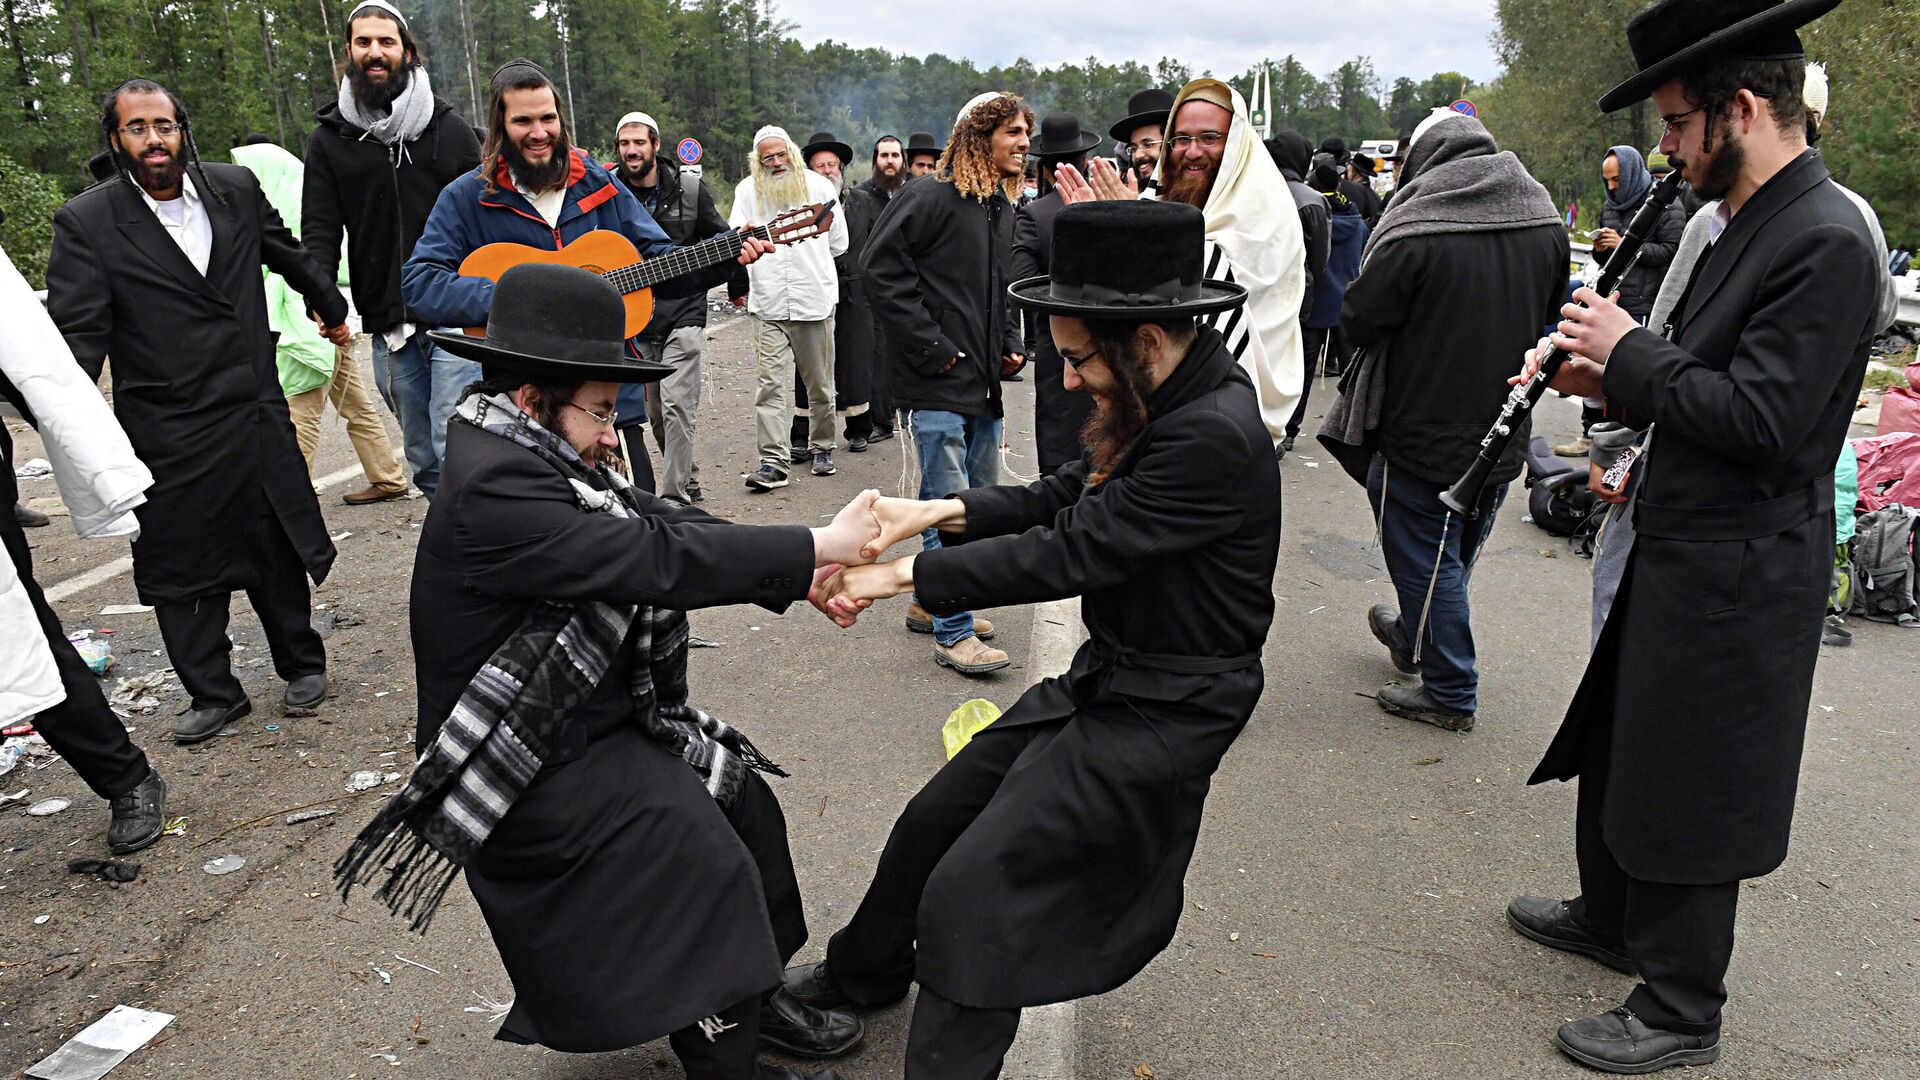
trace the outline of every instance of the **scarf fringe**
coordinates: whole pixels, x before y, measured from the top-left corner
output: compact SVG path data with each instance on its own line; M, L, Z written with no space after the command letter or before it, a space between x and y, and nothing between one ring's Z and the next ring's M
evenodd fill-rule
M384 870L387 878L377 887L375 895L385 903L391 915L408 919L411 932L424 934L462 867L408 827L381 836L376 823L363 830L346 852L334 863L333 874L343 904L355 885L367 885Z
M745 766L750 768L782 778L788 778L790 774L762 753L745 734L736 729L731 729L732 743L729 747Z

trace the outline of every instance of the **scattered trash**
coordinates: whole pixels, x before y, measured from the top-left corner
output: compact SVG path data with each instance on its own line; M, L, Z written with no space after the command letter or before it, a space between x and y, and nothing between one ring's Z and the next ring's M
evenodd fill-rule
M383 1060L389 1064L394 1065L399 1065L399 1058L395 1054L387 1052L369 1054L371 1060Z
M138 676L121 678L108 698L109 704L115 713L123 717L150 714L160 706L160 700L157 694L165 689L169 681L175 679L175 673L170 667Z
M239 856L223 856L210 861L203 865L203 872L213 876L223 876L243 868L246 864L246 860Z
M499 1002L472 990L472 994L480 1004L466 1006L463 1011L484 1016L491 1022L501 1022L512 1009L513 1001Z
M344 531L330 537L330 540L337 543L351 537L354 534L349 530L342 530Z
M345 612L333 612L330 617L331 627L336 628L347 628L359 626L364 624L364 619L356 614Z
M30 789L23 788L18 792L8 795L0 795L0 806L23 801L30 794Z
M24 1075L42 1080L98 1080L150 1040L175 1019L174 1015L117 1005L102 1018L84 1029L53 1053L27 1069Z
M70 635L68 639L92 672L96 675L103 675L116 661L111 652L111 642L103 640L94 640L91 631L84 630Z
M50 798L37 803L29 807L26 812L29 816L44 817L57 814L69 808L71 801L64 798Z
M36 733L31 718L5 727L0 729L0 737L11 738L28 736Z
M9 742L0 746L0 775L4 775L12 770L25 752L23 746L16 742Z
M188 819L184 817L178 817L166 823L161 835L182 836L186 835Z
M87 874L94 874L107 881L123 883L134 881L139 873L141 864L90 857L82 857L70 860L67 865L70 873Z
M1307 614L1311 615L1316 614L1327 609L1327 605L1323 605L1310 610Z
M395 771L384 773L382 780L383 783L392 783L402 779L402 773Z
M152 613L154 609L151 605L135 604L114 604L105 607L98 613L103 616L115 616Z
M52 468L49 461L43 458L33 458L16 466L14 474L16 479L27 480L44 478L52 475Z
M332 816L337 813L337 809L330 807L325 807L286 815L284 819L285 824L292 825Z
M1241 935L1237 932L1231 932L1228 936L1228 940L1231 942L1237 942Z
M1143 1062L1135 1067L1133 1071L1133 1076L1138 1080L1155 1080L1155 1073L1151 1066Z
M1426 766L1440 763L1443 759L1437 755L1415 760L1412 764L1416 766Z
M350 777L346 785L347 791L355 793L372 789L381 783L381 773L369 770L355 771Z
M276 724L266 724L263 730L268 733L277 733L280 729L280 725Z
M45 914L35 917L33 921L35 925L45 925L50 919L50 915L43 915Z
M375 965L369 965L375 975L380 978L383 984L390 986L393 981L392 975L388 972Z
M970 741L972 737L999 718L1001 710L990 701L976 698L965 702L951 713L942 728L942 738L948 760L956 756Z
M404 963L421 969L437 975L443 974L438 970L421 963L404 957L397 953L393 953L394 958Z
M688 648L720 648L724 646L724 642L705 638L696 634L689 634Z
M1317 469L1319 467L1319 463L1312 461L1303 461L1304 467Z

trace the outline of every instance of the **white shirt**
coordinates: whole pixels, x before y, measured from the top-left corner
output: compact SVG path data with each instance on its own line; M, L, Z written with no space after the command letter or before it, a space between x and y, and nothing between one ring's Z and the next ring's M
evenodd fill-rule
M563 209L568 186L564 186L536 194L516 183L515 190L523 196L546 221L550 228L554 228Z
M823 321L832 315L838 300L838 277L832 259L848 250L849 242L843 208L838 205L839 194L830 180L810 170L804 170L811 201L835 203L835 211L825 242L819 237L779 247L748 266L750 284L749 313L771 321ZM752 218L756 225L766 225L758 208L752 176L737 185L729 224L737 229Z
M182 197L163 202L155 199L144 188L135 183L136 189L164 228L201 275L205 276L209 265L212 241L211 225L201 198L190 175L182 173Z

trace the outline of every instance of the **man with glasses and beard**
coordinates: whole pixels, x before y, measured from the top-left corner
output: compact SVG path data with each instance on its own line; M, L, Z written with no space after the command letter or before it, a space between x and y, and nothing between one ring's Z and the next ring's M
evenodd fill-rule
M898 137L884 134L874 142L871 159L871 176L853 189L850 199L863 199L868 202L867 215L875 224L909 177L903 143ZM871 427L866 439L870 443L892 439L896 427L892 401L891 374L893 351L882 324L874 319L872 407L869 411Z
M473 327L485 324L495 286L491 280L460 275L459 266L477 247L506 241L555 251L590 231L603 228L626 236L646 259L667 253L674 245L626 187L572 144L551 78L531 60L514 59L497 70L492 79L488 135L480 168L457 179L440 194L402 275L402 291L408 306L430 326ZM733 267L726 262L661 283L653 289L656 301L703 293L728 279ZM638 482L650 492L654 481L644 439L621 438L622 456ZM745 266L773 247L767 242L747 237L737 262ZM630 342L630 351L639 356L639 345Z
M479 377L479 366L436 347L402 296L401 272L442 189L480 163L479 145L467 120L433 93L425 61L402 13L385 0L356 2L346 22L346 68L337 101L320 108L308 149L300 215L302 242L327 274L335 273L346 238L352 296L370 342L376 383L381 396L400 423L414 484L430 499L438 489L447 421L463 389Z
M250 700L229 664L228 614L231 593L244 590L261 623L277 674L288 682L282 704L288 716L310 716L326 698L325 646L312 628L308 579L323 581L335 556L302 458L278 376L261 266L279 274L304 300L335 346L349 342L346 300L273 210L253 173L240 166L200 163L183 101L155 82L136 78L112 90L103 103L100 129L117 170L56 212L48 272L48 311L83 369L96 381L111 354L115 410L137 454L155 476L133 545L135 583L141 602L152 606L169 658L193 704L172 730L178 742L202 742L252 710Z
M1173 95L1163 89L1152 88L1133 93L1128 100L1128 116L1112 125L1109 132L1132 174L1135 185L1142 190L1150 186L1165 146L1165 130L1173 103Z
M849 923L829 940L824 962L788 969L785 986L794 997L822 1008L887 1006L920 983L903 1069L906 1080L988 1080L997 1075L1024 1008L1108 992L1130 980L1173 938L1184 904L1182 890L1212 774L1250 717L1264 687L1261 656L1275 606L1271 585L1280 540L1282 486L1254 388L1218 333L1195 320L1243 304L1245 288L1202 277L1203 215L1190 206L1131 201L1067 207L1057 216L1051 276L1014 282L1012 300L1049 315L1069 386L1097 402L1083 457L1031 486L981 486L927 501L880 498L874 507L882 532L862 553L875 554L925 528L942 531L949 546L838 573L824 584L828 614L848 621L868 602L914 589L930 611L947 612L978 603L1023 604L1079 596L1089 637L1065 673L1040 681L953 757L906 806L887 841L872 882Z

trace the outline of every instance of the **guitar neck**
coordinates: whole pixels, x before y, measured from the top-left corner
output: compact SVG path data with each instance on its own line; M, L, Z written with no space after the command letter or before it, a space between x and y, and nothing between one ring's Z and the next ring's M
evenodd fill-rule
M746 236L768 241L770 232L766 226L731 231L690 246L675 248L664 255L613 271L606 272L603 276L626 294L652 288L660 283L738 258Z

